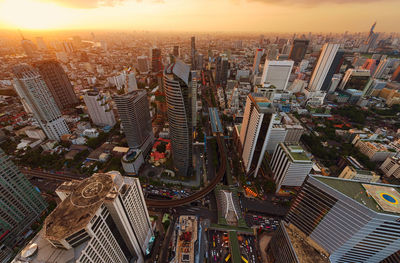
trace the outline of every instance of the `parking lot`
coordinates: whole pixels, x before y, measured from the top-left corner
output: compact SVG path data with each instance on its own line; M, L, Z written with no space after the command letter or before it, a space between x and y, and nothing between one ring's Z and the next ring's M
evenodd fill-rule
M247 214L245 218L247 225L251 226L255 226L263 229L264 230L276 230L279 224L279 219L277 218L270 217L264 216Z
M231 259L229 245L229 240L228 233L224 231L210 230L208 232L209 245L208 256L208 262L214 262L212 263L221 262L231 262Z
M241 258L242 256L242 262L246 262L246 259L248 263L256 263L260 262L258 258L256 247L255 237L251 235L238 235L238 240L240 248Z

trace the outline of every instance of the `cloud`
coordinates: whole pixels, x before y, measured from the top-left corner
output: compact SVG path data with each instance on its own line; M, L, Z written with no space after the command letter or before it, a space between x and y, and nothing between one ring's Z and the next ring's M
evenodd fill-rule
M104 6L115 6L127 1L128 0L44 0L45 2L49 2L58 4L66 7L82 9L89 9ZM137 0L135 1L139 2L142 0Z
M291 4L296 5L311 6L315 6L323 4L342 4L363 3L368 3L381 2L385 0L350 0L352 1L346 0L247 0L245 1L252 2L259 2L269 4ZM231 1L235 1L237 0L233 0Z

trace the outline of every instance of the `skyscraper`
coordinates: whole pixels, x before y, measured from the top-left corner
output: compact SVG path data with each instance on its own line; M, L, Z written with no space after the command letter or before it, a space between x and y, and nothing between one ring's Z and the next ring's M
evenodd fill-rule
M222 55L217 58L216 67L216 72L215 83L218 85L223 85L223 86L227 84L228 73L229 65L228 57L224 55Z
M62 201L57 207L46 219L43 228L32 241L30 245L36 244L37 252L25 257L24 253L19 254L15 259L24 262L38 263L43 262L75 262L79 263L92 262L116 262L125 263L134 262L143 263L149 248L149 241L153 235L152 228L141 187L139 179L131 177L123 177L117 172L113 171L106 173L97 173L82 181L65 182L56 191Z
M161 53L161 49L157 48L153 48L151 54L152 52L151 60L152 58L151 65L151 69L153 73L158 73L162 72L163 68L162 61Z
M180 55L180 49L178 45L175 45L173 48L173 54L177 59Z
M370 78L370 72L369 70L361 69L348 69L345 74L339 86L339 89L342 90L352 89L361 90L363 91L366 87L369 82Z
M294 64L294 62L289 60L280 61L276 61L266 60L261 80L262 85L271 85L275 86L277 90L285 90Z
M259 168L264 157L268 140L275 115L275 110L271 102L260 94L254 93L250 93L247 98L246 103L240 135L240 142L243 150L242 153L242 159L247 173L254 169L254 176L256 176Z
M257 49L256 52L254 59L252 70L253 74L256 75L259 73L259 68L262 56L263 56L264 52L264 50L262 49Z
M92 90L94 91L89 91L85 93L84 98L83 98L88 110L89 115L93 123L98 126L114 126L116 122L115 117L109 102L105 96L99 92Z
M176 62L171 64L165 69L164 80L166 99L168 109L167 114L170 127L170 132L174 165L177 171L180 176L189 176L192 165L192 116L191 95L192 89L190 83L190 67L181 61L177 60Z
M15 74L14 83L17 92L20 97L23 104L26 109L33 114L36 120L47 136L50 139L59 141L62 135L70 133L69 129L52 95L45 82L37 70L25 64L21 64L13 68L14 76Z
M45 60L47 61L42 61L35 64L38 69L40 74L45 82L60 110L76 105L78 101L68 77L64 70L58 62L54 60Z
M196 69L197 68L196 63L196 51L195 40L195 36L192 36L191 39L191 65L192 69Z
M400 82L400 65L399 65L392 75L391 80L393 81Z
M373 77L379 79L383 78L387 73L387 69L392 62L392 59L390 58L382 58L379 63L374 73Z
M321 52L317 63L313 71L308 88L311 91L317 91L321 90L330 69L340 46L341 45L337 44L326 43L323 47ZM328 85L327 83L328 87L327 89L329 89L329 82Z
M400 248L400 237L399 233L400 227L399 217L400 213L400 188L396 185L367 183L323 176L309 176L303 184L302 189L293 203L285 219L286 224L295 226L301 234L303 239L315 244L329 256L330 262L334 263L349 262L371 263L376 262L399 262L394 259Z
M137 57L138 65L138 69L141 74L145 74L148 73L149 69L148 62L148 57L146 56L139 56Z
M340 50L338 50L334 58L330 67L323 83L320 90L325 92L329 91L332 81L333 76L341 71L340 70L340 69L344 61L344 51Z
M114 98L122 125L122 128L125 134L129 147L142 150L144 156L146 156L151 149L154 140L154 136L152 128L152 120L150 116L149 104L146 91L144 90L137 90L121 95L116 95Z
M0 216L0 236L1 234L0 246L14 247L16 241L21 238L31 225L33 223L40 217L42 212L46 209L47 205L38 192L30 183L26 178L10 160L8 156L0 149ZM0 256L0 260L4 263L8 260L2 261L11 255L3 254L3 249L1 249Z
M293 45L288 58L298 63L302 61L305 55L309 44L309 40L297 39L295 39L293 43Z
M375 49L377 40L379 36L379 34L374 32L374 29L376 25L376 21L371 27L368 37L366 41L366 52L370 52L371 50Z

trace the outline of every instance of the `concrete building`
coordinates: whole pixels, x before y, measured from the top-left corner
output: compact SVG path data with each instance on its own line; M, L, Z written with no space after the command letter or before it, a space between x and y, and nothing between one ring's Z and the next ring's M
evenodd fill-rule
M113 171L106 173L97 173L82 181L64 182L56 191L62 200L55 210L46 218L43 229L36 236L27 247L36 247L35 253L27 254L21 253L14 259L23 262L39 263L44 262L119 262L123 263L134 262L142 263L148 252L149 241L153 236L153 229L149 217L139 180L131 177L123 177L117 172Z
M273 173L273 178L276 184L276 190L278 193L282 186L298 187L302 185L305 179L311 170L313 165L313 163L304 150L299 144L284 143L280 143L276 148L272 157L271 162L271 169Z
M345 74L341 83L340 84L339 89L341 90L354 89L358 90L363 91L365 90L370 80L370 74L369 70L359 69L348 69Z
M152 120L150 116L150 110L146 90L137 90L121 95L117 95L113 98L117 107L118 113L121 120L122 128L126 137L129 147L132 148L141 150L144 156L148 155L154 141L154 136L152 128Z
M317 63L313 71L308 88L311 91L317 91L322 90L322 87L327 77L329 71L330 71L333 61L334 61L340 46L341 45L337 44L326 43L323 47ZM327 85L329 86L329 82Z
M165 69L164 80L166 98L166 102L168 107L167 114L170 127L170 133L172 148L172 154L175 168L180 176L186 176L190 174L192 165L192 118L191 93L192 91L190 81L190 67L181 61L177 60L176 62L171 64Z
M240 141L242 150L242 159L247 173L254 170L254 176L256 176L259 168L264 157L268 140L270 136L271 127L272 127L275 116L275 110L271 102L260 94L254 93L250 93L247 98L244 114L240 132Z
M218 86L219 85L225 86L227 84L229 65L229 61L227 56L226 55L222 55L218 57L216 63L216 69L215 82Z
M254 75L258 75L259 71L259 70L261 59L264 53L264 50L262 49L257 49L255 55L253 64L252 71Z
M134 175L138 175L140 167L144 164L144 158L142 153L140 149L131 149L122 157L121 162L122 166L126 174L131 176Z
M359 149L361 153L365 154L371 161L380 162L386 160L387 157L394 156L396 153L396 151L392 149L387 145L375 142L363 140L364 139L358 139L355 143L354 145Z
M339 175L338 177L341 178L345 179L349 179L362 182L379 182L381 177L374 172L368 170L356 169L355 167L351 166L346 166Z
M196 216L189 216L183 215L179 217L178 225L179 223L179 229L177 234L175 254L175 259L170 262L177 263L192 263L196 262L195 257L198 251L198 221Z
M261 81L262 85L272 85L276 87L276 90L284 90L288 87L287 86L294 62L294 61L285 60L281 61L277 61L269 60L267 59L264 65L264 68Z
M137 59L138 65L138 69L141 75L142 74L147 74L149 72L148 57L146 56L138 56Z
M116 122L115 117L110 104L106 97L104 95L97 91L92 90L85 93L83 99L86 105L90 118L95 125L100 126L114 126Z
M61 65L55 60L47 60L45 61L41 61L36 63L35 65L46 84L52 95L56 103L60 110L67 108L72 107L78 104L78 99L76 95L69 79L67 75Z
M385 176L389 177L393 176L397 178L400 178L400 159L399 157L391 156L392 157L387 157L380 167L380 170L383 172Z
M1 237L0 244L0 262L9 262L10 257L12 254L11 250L14 246L16 242L20 241L26 232L35 221L39 219L43 211L46 209L47 205L38 192L12 162L6 154L0 148L0 200L1 204L0 209L0 233Z
M286 224L292 224L302 233L303 239L315 244L323 254L328 255L331 263L357 262L364 263L387 262L399 262L395 259L400 247L400 237L399 233L400 223L398 219L400 214L400 201L399 187L394 185L367 183L330 177L310 175L304 183L301 190L294 201L285 219Z
M21 64L12 68L15 76L14 81L14 85L24 107L28 113L33 113L36 120L49 139L55 140L59 141L62 135L71 133L58 107L45 82L37 70L25 64Z
M305 54L306 54L309 43L309 40L301 39L296 39L293 41L293 45L292 47L288 58L298 63L302 61L304 58Z
M152 50L151 48L151 71L154 73L161 73L163 69L162 58L161 53L161 49L157 48L153 48Z

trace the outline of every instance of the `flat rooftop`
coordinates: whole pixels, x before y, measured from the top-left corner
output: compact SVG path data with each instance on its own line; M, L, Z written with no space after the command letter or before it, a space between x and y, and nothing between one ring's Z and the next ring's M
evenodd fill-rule
M329 258L329 254L322 248L318 244L308 237L295 226L291 224L287 225L281 223L285 228L286 232L288 235L291 242L293 248L300 263L328 263L330 262Z
M305 150L298 144L293 144L281 143L282 146L284 150L293 161L300 162L311 162L311 160L307 155Z
M275 111L271 101L266 97L265 98L262 94L256 93L251 93L249 96L250 98L256 106L259 113L274 113Z
M110 193L114 184L112 174L97 173L84 180L80 184L76 186L68 197L62 202L56 208L46 219L44 225L45 233L45 237L51 240L61 240L78 231L85 227L90 221L105 199Z
M376 212L383 213L399 215L400 213L400 186L396 185L381 184L375 183L368 183L337 178L332 177L320 176L311 176L314 178L331 187L361 204ZM391 207L390 210L387 205Z

